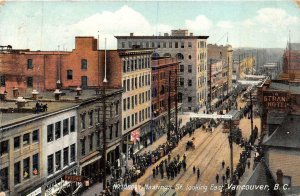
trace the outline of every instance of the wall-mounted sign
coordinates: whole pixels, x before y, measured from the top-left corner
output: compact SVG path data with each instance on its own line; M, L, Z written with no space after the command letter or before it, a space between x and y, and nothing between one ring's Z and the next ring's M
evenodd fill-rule
M84 180L82 176L72 175L64 175L64 180L66 181L79 182L83 182Z
M285 109L287 108L288 100L288 93L284 91L264 91L263 94L263 101L264 107L268 108L269 109Z

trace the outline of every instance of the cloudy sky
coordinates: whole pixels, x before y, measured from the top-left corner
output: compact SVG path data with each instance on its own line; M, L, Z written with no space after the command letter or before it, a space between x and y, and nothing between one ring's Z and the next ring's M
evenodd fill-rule
M11 45L15 48L29 48L33 50L70 50L74 48L74 36L92 36L97 37L99 30L100 42L100 48L104 48L104 37L108 38L108 48L116 49L116 42L115 35L129 35L130 31L137 35L157 35L169 32L173 29L187 29L195 35L209 35L209 43L226 44L228 35L228 42L235 47L261 47L268 48L275 47L284 48L287 42L290 29L292 42L300 42L300 9L293 0L256 1L252 0L194 1L113 1L90 1L86 2L80 1L66 1L62 2L44 1L17 2L0 0L0 45Z

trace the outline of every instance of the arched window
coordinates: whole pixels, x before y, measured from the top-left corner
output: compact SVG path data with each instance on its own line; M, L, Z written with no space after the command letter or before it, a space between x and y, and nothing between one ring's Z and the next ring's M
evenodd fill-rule
M177 53L175 57L176 57L177 60L183 60L184 58L183 54L179 53Z

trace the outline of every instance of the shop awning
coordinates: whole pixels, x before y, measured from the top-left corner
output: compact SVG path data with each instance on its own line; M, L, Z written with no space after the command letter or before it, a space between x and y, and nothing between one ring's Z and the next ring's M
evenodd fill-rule
M81 168L85 167L85 166L90 164L98 160L102 157L100 153L97 151L94 152L80 160L80 166Z

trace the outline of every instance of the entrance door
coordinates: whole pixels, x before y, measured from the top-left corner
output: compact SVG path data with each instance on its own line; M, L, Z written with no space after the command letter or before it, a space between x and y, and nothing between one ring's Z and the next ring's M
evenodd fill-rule
M88 81L87 76L82 76L81 79L81 85L83 89L86 89L88 86Z

